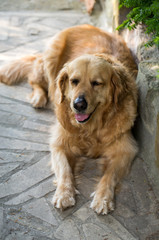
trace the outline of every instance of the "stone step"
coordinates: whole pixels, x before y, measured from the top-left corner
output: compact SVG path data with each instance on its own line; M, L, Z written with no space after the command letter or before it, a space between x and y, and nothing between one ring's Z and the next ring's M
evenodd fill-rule
M26 11L32 11L37 12L46 11L51 12L49 11L66 10L70 10L74 9L78 10L82 10L83 4L80 0L75 0L77 1L71 0L30 0L22 0L24 1L18 0L0 0L0 11L21 11L25 10Z

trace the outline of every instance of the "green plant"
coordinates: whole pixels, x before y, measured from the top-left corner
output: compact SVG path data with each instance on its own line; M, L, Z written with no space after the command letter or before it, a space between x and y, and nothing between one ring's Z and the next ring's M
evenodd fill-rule
M120 2L120 8L124 6L131 9L128 15L127 14L127 19L116 29L118 30L123 28L127 28L130 30L135 29L138 24L144 24L146 28L146 32L145 33L152 35L151 40L150 40L144 45L149 46L151 46L155 44L159 46L159 0L119 0Z

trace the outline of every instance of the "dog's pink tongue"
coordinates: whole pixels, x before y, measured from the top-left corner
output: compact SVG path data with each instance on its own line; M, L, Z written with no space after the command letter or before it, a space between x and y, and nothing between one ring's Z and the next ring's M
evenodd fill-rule
M76 120L81 122L85 120L89 117L89 114L75 114L75 116Z

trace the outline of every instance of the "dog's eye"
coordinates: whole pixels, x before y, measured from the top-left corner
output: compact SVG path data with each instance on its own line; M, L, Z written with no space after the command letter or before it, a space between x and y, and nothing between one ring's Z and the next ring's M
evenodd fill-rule
M73 85L77 86L79 82L79 80L77 79L72 79L71 81Z
M92 87L98 86L102 84L101 83L96 81L92 81L94 82L91 82Z

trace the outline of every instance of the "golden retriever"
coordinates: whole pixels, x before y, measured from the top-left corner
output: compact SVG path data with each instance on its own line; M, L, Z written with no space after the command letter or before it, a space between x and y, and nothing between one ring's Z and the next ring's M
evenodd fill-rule
M12 84L22 79L27 78L33 89L31 97L31 102L34 107L42 107L46 105L47 101L47 91L51 100L55 106L55 111L57 118L57 122L52 131L51 143L50 145L52 156L52 169L54 170L57 180L57 188L53 199L53 203L56 208L64 209L75 205L75 196L76 192L74 175L76 166L81 156L85 156L89 158L98 158L102 159L102 176L92 196L93 198L91 206L98 214L106 214L114 209L114 193L116 185L128 171L132 161L137 153L137 145L131 133L131 129L134 123L136 117L137 101L137 89L135 81L135 77L137 73L137 68L131 54L124 41L118 36L111 34L89 25L82 25L69 28L55 35L46 51L42 54L23 58L1 68L0 73L0 81L7 84Z

